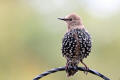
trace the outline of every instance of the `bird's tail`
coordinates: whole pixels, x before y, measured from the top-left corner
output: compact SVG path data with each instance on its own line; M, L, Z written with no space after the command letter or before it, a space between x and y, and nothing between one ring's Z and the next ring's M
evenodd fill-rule
M78 64L74 62L68 62L67 60L66 67L66 72L68 77L73 76L78 70L77 71L78 65Z

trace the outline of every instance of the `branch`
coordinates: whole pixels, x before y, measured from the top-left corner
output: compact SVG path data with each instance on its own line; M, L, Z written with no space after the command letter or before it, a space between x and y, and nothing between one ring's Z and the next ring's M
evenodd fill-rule
M65 67L58 67L60 68L55 68L41 74L34 78L33 80L39 80L39 79L52 73L54 73L60 71L64 71L65 69ZM102 74L94 70L89 69L89 70L86 71L90 73L91 73L100 77L104 79L105 80L111 80ZM78 67L77 69L81 71L85 71L87 70L83 67Z

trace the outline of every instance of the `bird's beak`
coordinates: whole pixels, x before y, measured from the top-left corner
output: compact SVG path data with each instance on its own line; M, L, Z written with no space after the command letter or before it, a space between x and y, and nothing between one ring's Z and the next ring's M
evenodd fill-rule
M60 20L69 21L71 19L61 18L57 18Z
M64 20L65 22L65 18L57 18L60 20Z

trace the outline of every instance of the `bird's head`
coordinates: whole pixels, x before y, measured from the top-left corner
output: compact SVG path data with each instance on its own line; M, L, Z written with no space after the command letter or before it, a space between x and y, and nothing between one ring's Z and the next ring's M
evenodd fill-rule
M64 18L57 18L66 22L68 26L68 28L72 28L77 26L81 26L82 24L82 20L81 22L80 15L79 17L76 13L72 13L68 15Z

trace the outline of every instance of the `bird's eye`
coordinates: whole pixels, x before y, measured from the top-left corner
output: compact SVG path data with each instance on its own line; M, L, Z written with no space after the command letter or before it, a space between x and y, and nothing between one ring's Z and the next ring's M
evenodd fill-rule
M71 21L72 21L72 18L68 19Z

